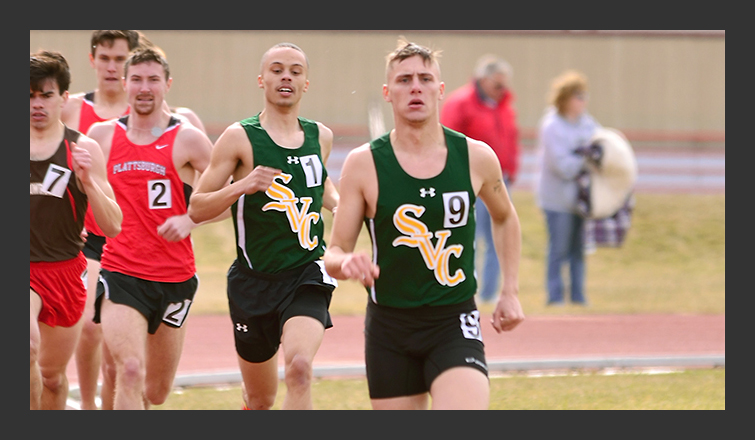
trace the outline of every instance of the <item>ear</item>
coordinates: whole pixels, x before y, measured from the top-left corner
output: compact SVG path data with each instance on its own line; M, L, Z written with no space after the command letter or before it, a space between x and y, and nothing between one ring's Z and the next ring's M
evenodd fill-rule
M383 97L386 102L391 102L388 92L388 88L387 84L384 84L382 90Z
M443 82L440 83L439 92L439 100L443 100L444 96L445 87L445 83Z
M166 82L166 94L170 89L172 84L173 78L171 77L170 76Z
M94 70L94 57L92 53L90 51L88 55L90 65Z
M262 75L258 75L257 80L259 89L260 88L264 88L263 82L262 79Z
M309 84L309 80L306 80L304 87L302 90L303 92L307 92Z

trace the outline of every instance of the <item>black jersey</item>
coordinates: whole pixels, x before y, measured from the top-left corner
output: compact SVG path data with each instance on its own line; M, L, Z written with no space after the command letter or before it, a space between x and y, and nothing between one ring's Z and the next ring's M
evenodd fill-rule
M71 150L70 143L78 140L81 132L65 127L64 136L58 149L50 158L38 161L30 160L30 262L51 262L68 260L75 257L81 250L84 244L81 234L83 229L88 200L86 195L79 187L71 165Z

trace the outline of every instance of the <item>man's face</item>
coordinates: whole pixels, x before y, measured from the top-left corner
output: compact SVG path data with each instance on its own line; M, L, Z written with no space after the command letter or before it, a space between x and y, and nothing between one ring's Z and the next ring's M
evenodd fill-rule
M94 68L99 89L112 89L116 90L122 88L122 80L124 73L124 66L129 54L129 50L127 40L118 38L114 40L112 46L109 46L101 44L96 47L94 55L90 54L90 64Z
M508 87L508 77L502 73L497 73L480 79L479 84L482 91L487 97L497 102L499 102L503 97Z
M436 63L426 64L421 56L416 55L394 63L389 69L387 81L383 88L384 99L392 104L394 113L398 116L406 119L411 122L421 122L437 114L439 101L443 98L445 84L441 82L439 69Z
M307 90L309 82L307 78L308 71L306 57L299 51L292 48L283 47L272 50L266 54L263 60L261 73L258 77L258 86L264 90L265 100L275 105L286 107L291 107L299 103L303 94Z
M172 79L165 80L165 72L161 64L153 61L149 61L130 66L124 81L125 86L128 96L129 104L134 112L141 115L148 115L161 109L165 96L169 90Z
M44 130L60 120L62 109L68 98L68 92L66 91L61 95L56 81L49 79L43 85L41 91L34 91L30 89L30 127L39 130Z

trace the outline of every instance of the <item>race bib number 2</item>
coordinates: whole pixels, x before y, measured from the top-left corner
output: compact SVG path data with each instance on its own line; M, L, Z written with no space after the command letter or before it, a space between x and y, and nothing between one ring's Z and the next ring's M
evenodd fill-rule
M148 181L148 191L149 209L169 209L172 207L171 184L169 179L158 179Z
M174 303L169 304L166 309L163 319L164 322L174 327L181 327L183 324L188 314L192 301L187 299L182 302Z

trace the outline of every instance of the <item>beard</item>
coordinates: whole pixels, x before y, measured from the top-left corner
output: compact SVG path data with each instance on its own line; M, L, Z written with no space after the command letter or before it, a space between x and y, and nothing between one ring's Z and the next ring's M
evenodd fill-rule
M140 104L138 103L133 107L133 111L138 114L141 115L145 116L154 113L155 109L155 104L156 103L153 102L149 103L142 103Z
M155 110L157 105L157 100L151 95L144 95L140 96L137 96L134 104L131 109L136 113L144 116L152 114ZM153 98L149 101L140 101L139 98Z

